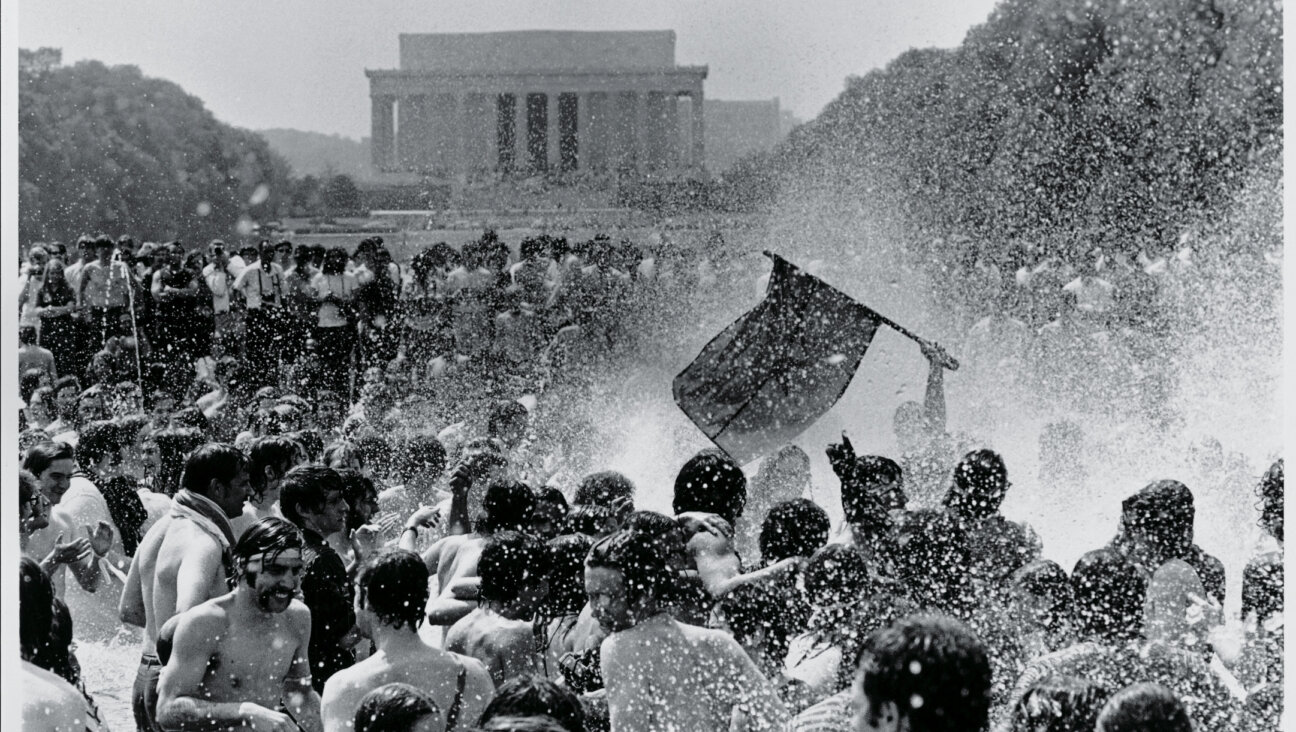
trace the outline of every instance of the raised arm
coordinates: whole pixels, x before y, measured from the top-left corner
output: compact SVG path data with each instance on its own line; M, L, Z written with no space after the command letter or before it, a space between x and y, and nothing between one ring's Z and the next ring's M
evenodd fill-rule
M925 394L924 409L929 435L939 435L945 433L947 424L946 411L946 403L943 385L943 374L944 368L941 364L947 357L939 345L932 342L924 341L919 344L923 354L929 362L929 371Z

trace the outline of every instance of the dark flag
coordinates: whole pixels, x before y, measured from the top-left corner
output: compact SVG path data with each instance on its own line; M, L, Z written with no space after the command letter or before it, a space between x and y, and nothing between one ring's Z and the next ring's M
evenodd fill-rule
M673 382L674 399L687 416L721 449L741 466L793 440L831 407L848 386L879 325L888 321L843 293L778 256L767 252L774 264L765 299L715 337Z

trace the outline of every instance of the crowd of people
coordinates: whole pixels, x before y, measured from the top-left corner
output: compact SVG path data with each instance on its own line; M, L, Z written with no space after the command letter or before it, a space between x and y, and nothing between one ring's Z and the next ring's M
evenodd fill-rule
M117 622L143 630L132 701L138 730L235 729L382 732L398 730L784 730L808 732L859 730L1278 730L1283 714L1283 462L1256 478L1259 518L1269 540L1238 579L1194 539L1194 496L1183 482L1159 479L1124 499L1113 537L1067 569L1045 558L1035 530L999 512L1012 483L1002 455L948 436L939 348L923 346L930 364L925 401L901 405L894 419L899 455L857 455L848 438L823 447L840 487L837 507L813 497L808 453L791 444L764 458L751 476L719 450L703 450L678 467L668 514L644 509L646 489L616 471L561 471L542 425L564 421L543 391L546 380L579 376L561 365L614 349L628 339L622 317L664 274L640 249L599 238L573 246L553 236L526 239L516 253L489 233L459 250L438 244L399 267L376 238L347 251L265 242L234 254L215 241L203 253L88 236L71 265L56 245L32 246L22 288L20 457L22 710L25 730L99 730L106 726L77 658L76 643L97 621L70 598L88 595ZM1243 634L1231 633L1222 609L1227 588L1241 586Z

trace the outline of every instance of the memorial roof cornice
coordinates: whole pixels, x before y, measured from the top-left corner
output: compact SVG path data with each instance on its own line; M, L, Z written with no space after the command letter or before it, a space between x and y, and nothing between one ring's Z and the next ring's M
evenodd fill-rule
M366 76L370 78L421 78L476 79L498 77L508 77L585 76L589 77L628 76L638 77L671 76L679 75L688 76L701 75L704 79L709 71L708 65L680 65L680 66L648 68L643 67L594 69L580 68L528 69L493 71L459 70L449 69L441 70L419 69L365 69Z

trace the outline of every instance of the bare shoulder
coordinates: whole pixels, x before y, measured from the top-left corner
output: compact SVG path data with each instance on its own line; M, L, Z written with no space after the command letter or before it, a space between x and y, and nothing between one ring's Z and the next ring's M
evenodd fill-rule
M477 681L479 684L483 682L493 687L493 682L485 665L478 659L474 657L452 652L447 652L449 656L463 668L466 676L467 682Z
M311 616L309 608L300 600L294 598L285 612L285 614L290 625L299 635L308 635L311 628Z
M208 639L213 641L224 632L228 624L228 595L208 600L191 608L175 617L176 629L176 636L195 636Z

